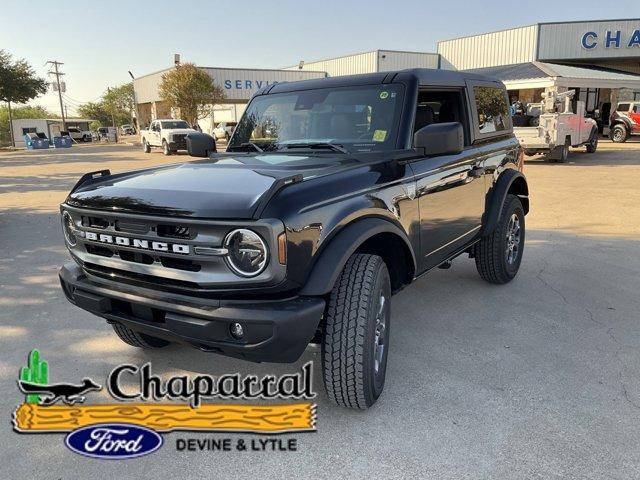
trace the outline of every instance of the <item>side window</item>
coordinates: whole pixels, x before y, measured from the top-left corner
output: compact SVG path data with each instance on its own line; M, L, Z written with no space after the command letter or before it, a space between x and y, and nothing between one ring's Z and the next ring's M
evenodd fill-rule
M628 112L630 107L630 104L628 103L623 103L618 105L617 110L623 112Z
M636 104L637 105L634 105L632 110L634 114L635 113L640 113L640 105Z
M414 133L422 128L431 124L454 122L458 122L462 124L465 131L465 144L469 145L468 125L467 118L464 107L463 94L461 90L449 90L445 91L427 90L419 92L413 131Z
M473 86L478 124L478 129L481 134L489 134L508 130L510 126L509 108L504 90L499 88L480 86Z

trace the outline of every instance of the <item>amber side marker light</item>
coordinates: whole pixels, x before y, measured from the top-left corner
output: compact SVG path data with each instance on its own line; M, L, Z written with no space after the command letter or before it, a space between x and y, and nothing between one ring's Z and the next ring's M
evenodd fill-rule
M287 244L286 237L286 233L283 233L278 236L278 259L280 264L285 265L286 263L286 259L287 255L286 254Z

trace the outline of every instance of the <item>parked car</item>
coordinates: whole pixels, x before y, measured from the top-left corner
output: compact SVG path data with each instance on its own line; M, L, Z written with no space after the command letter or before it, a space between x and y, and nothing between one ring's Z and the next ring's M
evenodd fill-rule
M126 135L134 135L136 132L135 128L131 125L129 124L125 124L120 127L121 131L121 134Z
M141 140L144 153L149 153L152 147L162 147L164 155L170 155L179 150L186 150L186 134L197 132L185 121L173 119L161 119L152 121L148 129L141 131Z
M225 153L215 153L215 139L203 133L188 134L189 155L209 159L112 175L107 170L85 174L61 206L63 233L73 260L60 268L62 290L73 304L107 320L124 343L143 348L159 348L178 341L204 350L252 361L295 362L310 342L321 346L323 379L329 399L342 406L364 409L374 404L384 388L389 349L392 295L435 267L449 268L453 259L464 254L474 259L480 277L492 284L511 282L520 268L525 242L525 216L529 210L528 187L523 171L522 153L512 129L506 90L501 82L476 74L442 70L417 69L275 84L253 96ZM471 304L479 300L460 283L457 302Z
M610 116L610 137L613 142L620 143L626 142L630 135L640 135L640 102L635 102L620 102Z
M90 130L83 130L78 127L69 126L67 129L69 136L76 141L88 142L92 141L92 134Z
M220 122L213 130L213 135L216 140L224 140L228 141L233 133L237 125L237 122Z
M524 150L526 155L534 155L540 153L546 154L548 160L562 163L567 160L570 147L585 146L588 153L593 153L597 150L598 142L598 126L596 120L585 115L585 104L581 101L576 102L576 113L571 110L571 100L575 94L575 90L560 93L548 92L540 103L535 103L527 105L527 115L530 126L514 126L514 133Z

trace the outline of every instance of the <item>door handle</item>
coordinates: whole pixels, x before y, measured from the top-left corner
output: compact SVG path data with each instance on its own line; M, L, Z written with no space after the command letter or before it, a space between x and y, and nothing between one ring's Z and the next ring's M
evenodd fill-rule
M468 176L475 178L479 178L484 174L485 170L485 168L480 166L474 166L469 172Z

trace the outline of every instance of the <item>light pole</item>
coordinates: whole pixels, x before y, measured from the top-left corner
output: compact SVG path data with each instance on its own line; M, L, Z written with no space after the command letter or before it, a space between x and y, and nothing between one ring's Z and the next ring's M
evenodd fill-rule
M139 131L140 127L140 119L138 110L138 106L135 91L135 86L133 83L135 81L135 77L129 69L128 73L130 76L132 80L133 89L133 94L134 108L136 120L136 131L140 132Z

